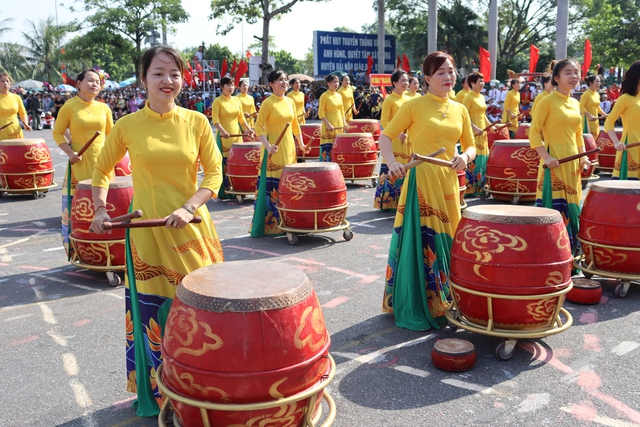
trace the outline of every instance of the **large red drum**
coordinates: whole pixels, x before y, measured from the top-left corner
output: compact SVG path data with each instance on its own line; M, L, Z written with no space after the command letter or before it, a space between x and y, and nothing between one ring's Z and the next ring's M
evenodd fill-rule
M381 134L381 129L379 121L375 119L353 119L349 124L350 128L346 129L348 133L371 133L374 139L376 146L376 148L379 152L379 138Z
M638 219L640 214L640 182L631 180L613 180L602 182L596 182L592 184L584 202L580 217L580 229L578 234L585 257L584 264L593 265L593 269L608 272L640 275L640 223Z
M616 154L617 152L614 147L613 142L609 137L609 135L603 129L599 134L597 138L597 145L603 150L599 152L599 165L598 170L606 172L612 173L614 168ZM622 137L622 129L616 128L616 135L620 141Z
M302 230L319 230L339 226L345 220L347 209L347 198L346 185L340 168L336 163L328 162L308 162L285 166L278 187L278 208L282 222L285 227Z
M453 296L463 317L476 325L488 325L490 319L493 327L510 330L531 330L551 327L564 299L564 294L570 289L572 258L569 240L561 214L552 209L518 206L483 205L471 207L464 211L455 235L451 255L451 281L454 289Z
M487 160L487 171L486 175L488 190L496 200L535 201L539 157L536 151L530 148L528 140L515 140L501 140L495 142Z
M299 146L296 146L297 154L298 157L304 159L308 158L313 159L318 159L320 152L320 142L322 134L322 128L321 124L302 124L300 126L304 145L310 147L310 151L306 154L300 150Z
M598 166L599 162L599 157L598 152L587 155L592 165L585 171L581 171L581 176L583 181L591 179L596 179L599 177L594 174L595 170ZM585 151L589 151L597 148L596 141L590 133L583 133L583 138L585 145Z
M1 190L16 193L28 193L48 189L56 185L54 181L54 169L51 156L45 140L40 138L31 139L8 139L0 141L0 184Z
M529 132L531 124L527 123L521 123L516 131L514 139L529 139Z
M255 193L260 167L260 155L262 144L259 142L250 142L246 143L233 143L227 159L226 174L228 178L233 192L251 193Z
M330 370L329 354L330 340L319 301L309 280L303 272L293 266L263 261L236 261L212 265L197 270L187 275L178 287L167 320L162 345L163 363L161 380L170 390L180 395L200 401L225 404L243 404L273 401L276 405L271 409L244 411L207 411L208 424L204 424L199 408L174 400L172 402L178 420L182 426L302 426L308 399L287 405L277 406L277 399L294 395L318 383ZM322 390L316 396L315 413L320 405ZM251 420L262 420L258 424Z
M79 263L94 266L104 267L108 266L125 267L125 249L124 245L125 229L113 229L111 233L97 234L90 232L89 228L95 215L92 198L91 179L80 181L77 185L71 208L71 231L70 240L76 256ZM127 214L133 197L133 186L131 177L115 177L109 184L109 189L106 202L106 210L111 218Z
M375 176L375 169L378 163L376 145L371 133L345 133L336 135L331 152L331 161L339 165L345 179L356 178L371 178Z
M487 131L487 141L489 150L491 150L495 141L500 140L509 140L510 138L508 127L502 127L495 132L495 133L491 131Z
M123 158L117 163L114 169L116 177L117 176L131 176L132 174L131 163L130 158L128 152L127 152Z

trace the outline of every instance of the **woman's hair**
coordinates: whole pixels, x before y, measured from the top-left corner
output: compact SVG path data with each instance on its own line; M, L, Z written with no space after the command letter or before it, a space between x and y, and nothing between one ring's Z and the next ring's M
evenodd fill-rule
M599 76L595 75L591 75L585 78L585 83L590 86L592 84L595 82L596 78L599 78Z
M181 76L184 76L184 65L183 61L181 57L176 50L168 46L164 45L159 45L148 48L143 54L141 58L141 75L143 79L145 79L152 61L159 53L164 53L171 57L175 62L180 72Z
M342 83L343 82L345 78L349 78L350 77L346 74L344 75L340 78L340 82Z
M509 84L511 89L513 89L513 86L517 83L519 83L519 79L518 78L514 78L510 80Z
M638 85L640 78L640 61L635 61L626 72L623 78L621 85L621 94L627 94L635 97L638 93Z
M419 85L419 80L418 78L414 76L410 76L408 82L410 85L411 83L411 82L415 80Z
M13 80L8 72L0 72L0 78L4 77L5 75L8 78L10 83L13 83Z
M579 68L577 61L570 59L566 58L568 59L564 59L557 61L553 67L552 75L552 79L551 81L553 86L558 86L556 79L560 74L564 68L570 64L572 64Z
M269 83L273 83L275 82L283 75L284 75L286 80L288 77L287 73L282 70L273 70L267 75L267 79Z
M325 82L328 83L329 83L335 80L338 80L338 76L335 74L330 74L325 77Z
M300 79L298 78L294 78L290 80L289 84L292 86L296 83L300 83Z
M549 82L550 81L552 76L551 75L550 73L546 73L548 74L544 74L541 79L541 82L544 86L544 84Z
M484 76L482 73L476 72L474 72L467 76L467 81L470 87L471 86L476 84L478 80L483 79L484 81Z
M437 71L447 60L451 61L451 62L455 70L455 62L451 55L443 51L437 51L428 55L425 59L423 63L422 70L425 77L430 77L434 75ZM429 83L426 83L427 88Z
M234 79L230 76L228 75L226 75L220 79L219 84L221 88L225 86L225 85L232 84L234 83Z
M394 83L397 83L403 75L407 75L407 73L403 70L399 69L397 69L392 73L391 77L391 81L392 87L396 88Z
M87 73L92 72L96 74L99 78L101 81L99 73L94 69L92 68L84 68L77 76L76 80L76 84L79 82L84 81L85 78Z
M467 84L469 83L468 80L469 75L466 75L466 76L462 78L461 83L463 86L466 82Z
M247 86L247 88L249 84L248 83L246 80L240 80L239 87L240 87L244 84L248 85Z

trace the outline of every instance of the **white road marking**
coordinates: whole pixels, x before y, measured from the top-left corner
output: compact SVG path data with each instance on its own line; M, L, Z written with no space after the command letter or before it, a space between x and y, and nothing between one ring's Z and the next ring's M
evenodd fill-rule
M32 221L33 224L39 227L46 227L46 223L41 221Z
M67 283L67 281L65 280L60 279L52 277L48 277L40 273L35 273L30 275L37 277L42 279L51 281L59 283Z
M11 321L18 320L30 317L33 315L31 314L25 314L23 315L15 316L4 319L5 322Z
M620 356L623 356L639 347L640 345L639 343L635 342L624 341L619 344L612 349L611 352Z
M62 355L64 368L68 376L75 376L78 374L79 370L76 359L73 353L66 353Z
M43 286L38 286L32 288L35 294L35 298L39 301L41 301L45 299L45 295L43 291L41 290L45 287Z
M484 394L491 394L495 392L492 388L455 379L451 378L441 380L441 382L452 386L472 391L478 392Z
M399 366L393 366L393 370L394 369L398 371L417 376L424 378L428 377L430 374L430 372L421 370L407 366L397 365Z
M68 343L65 337L52 330L46 333L58 344L63 347L69 346L68 345Z
M75 398L76 402L80 407L85 408L91 406L92 402L90 397L86 389L83 384L74 379L70 380L70 384L74 393Z
M528 412L537 411L545 407L550 401L550 393L540 393L538 394L531 394L527 395L525 399L517 406L518 412L523 413Z
M45 252L61 250L66 249L63 246L62 247L58 247L46 249L42 250Z
M594 422L605 426L616 427L636 427L639 425L637 424L611 418L596 415L593 419L589 419L589 422ZM561 410L567 413L573 413L573 407L560 407Z
M117 298L118 299L125 299L125 297L121 295L117 294L109 293L105 293L106 295Z
M351 222L351 225L354 226L359 226L371 228L376 228L376 227L372 225L366 224L363 222Z

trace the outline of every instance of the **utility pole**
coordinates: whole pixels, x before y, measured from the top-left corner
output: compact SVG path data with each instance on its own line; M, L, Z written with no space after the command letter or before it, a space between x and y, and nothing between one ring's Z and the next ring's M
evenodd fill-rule
M382 74L385 73L385 20L384 16L385 8L384 0L378 0L378 73Z
M437 28L438 24L437 11L437 0L429 0L428 3L428 52L429 54L437 51Z
M557 5L557 22L556 45L556 59L559 60L567 57L567 33L568 29L569 7L569 0L558 0Z
M497 56L498 28L498 0L491 0L489 8L489 19L488 48L490 56L491 74L490 76L485 76L485 79L492 80L496 78Z

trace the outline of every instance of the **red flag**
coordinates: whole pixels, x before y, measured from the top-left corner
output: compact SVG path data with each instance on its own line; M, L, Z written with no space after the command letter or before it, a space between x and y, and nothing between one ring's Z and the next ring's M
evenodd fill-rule
M405 72L410 73L410 65L409 60L406 54L403 54L402 61L402 68Z
M227 74L228 68L227 60L226 57L223 61L221 69L221 74L219 74L223 77Z
M371 55L368 55L367 60L367 69L366 74L369 75L371 74L373 68L374 62L374 61Z
M480 46L480 60L479 69L480 73L484 75L486 80L491 78L491 67L490 56L489 51Z
M235 58L234 57L233 65L232 63L231 72L230 70L231 75L234 75L237 69L238 65Z
M397 56L396 69L399 69L401 66L401 60L399 55Z
M184 83L189 87L193 86L192 85L192 70L189 62L187 60L186 65L186 66L184 70Z
M592 50L590 41L586 38L585 47L584 60L582 66L582 76L586 78L587 72L588 72L591 65L592 57Z
M236 73L235 76L235 85L238 86L240 82L240 80L248 70L248 66L246 62L243 60L241 60L237 67Z
M252 55L250 51L248 50L247 49L245 56L247 57L245 58L250 58Z
M380 91L384 99L385 97L386 99L387 93L386 88L384 84L381 81L380 86Z
M539 58L539 52L540 54L539 48L538 48L532 44L530 46L530 51L529 72L533 74L536 70L537 65ZM529 77L529 81L533 81L533 77Z

